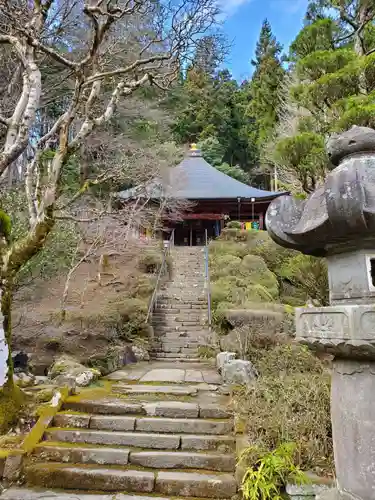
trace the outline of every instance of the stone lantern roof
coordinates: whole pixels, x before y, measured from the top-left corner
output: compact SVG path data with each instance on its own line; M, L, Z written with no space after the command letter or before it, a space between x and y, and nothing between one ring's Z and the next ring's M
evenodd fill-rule
M329 173L323 185L319 188L306 200L298 200L288 196L282 196L274 200L269 207L266 216L266 225L271 237L282 246L296 249L306 254L318 256L325 256L340 252L344 245L346 251L351 248L373 248L375 239L375 129L354 126L351 130L337 136L332 136L327 144L327 152L332 164L335 168Z

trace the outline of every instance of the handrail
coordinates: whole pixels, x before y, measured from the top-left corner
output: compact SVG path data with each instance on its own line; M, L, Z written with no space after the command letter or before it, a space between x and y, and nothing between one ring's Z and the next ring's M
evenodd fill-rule
M167 244L164 249L162 258L162 262L159 269L155 286L150 302L148 310L146 320L147 324L152 316L152 315L156 301L157 295L159 288L160 280L164 273L164 269L167 261L167 256L170 252L171 249L174 245L174 229L173 229Z
M208 237L207 228L205 231L205 246L204 250L205 266L205 282L207 294L208 312L208 320L209 330L211 330L212 323L211 300L210 280L209 263Z

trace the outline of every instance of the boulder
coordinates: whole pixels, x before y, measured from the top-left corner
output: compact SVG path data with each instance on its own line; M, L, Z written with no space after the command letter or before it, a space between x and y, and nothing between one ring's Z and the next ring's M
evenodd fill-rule
M139 345L132 345L132 351L135 356L137 361L148 361L150 360L150 356L148 351L146 348L146 347Z
M14 374L14 381L19 387L24 388L32 386L34 386L36 383L35 377L31 374L22 372L18 372Z
M222 371L224 364L232 360L236 360L236 353L234 352L221 352L217 355L216 360L216 366L219 373L222 373Z
M74 381L75 385L82 386L87 386L95 380L100 377L101 373L100 371L94 368L89 368L82 365L78 361L71 357L65 355L58 358L49 369L49 376L58 386L65 385L72 386Z
M325 485L315 484L304 484L300 485L292 484L286 484L286 492L291 500L314 500L319 498L322 500L339 500L340 497L337 496L337 492L329 486Z
M254 381L258 374L253 364L249 361L232 359L232 360L225 362L223 366L222 371L223 380L225 384L236 385L250 385Z
M127 345L120 345L116 346L111 346L104 352L100 354L96 354L90 357L87 364L92 367L100 370L102 375L107 375L121 369L127 365L136 363L137 359L133 351L131 346Z

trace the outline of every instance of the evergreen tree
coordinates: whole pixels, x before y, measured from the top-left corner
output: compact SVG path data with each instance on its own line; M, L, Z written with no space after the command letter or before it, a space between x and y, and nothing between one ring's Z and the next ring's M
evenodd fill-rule
M278 119L277 111L279 104L279 88L284 76L285 72L282 65L282 47L277 41L273 34L269 21L265 20L262 26L255 53L255 59L251 61L255 69L249 88L250 92L250 102L247 111L247 115L253 119L257 125L257 141L260 148L273 131Z
M256 149L248 132L251 128L252 120L245 115L248 102L244 91L232 77L228 70L219 71L213 76L192 66L187 73L184 83L178 91L181 96L175 109L176 118L172 126L174 136L178 142L183 143L199 142L203 144L202 150L207 152L207 158L211 155L212 145L214 145L215 167L224 162L231 166L238 166L248 172L253 168L256 161ZM220 158L217 157L217 151L221 151ZM239 171L235 171L236 179Z
M292 132L287 137L284 130L274 146L274 160L277 165L282 165L288 172L293 172L306 192L314 190L320 179L326 174L328 163L324 146L326 136L334 132L346 130L354 124L375 127L375 73L374 69L375 55L375 42L374 29L375 7L373 0L316 0L308 5L305 25L292 44L290 58L293 63L291 67L296 81L290 88L288 107L293 106L300 111L294 117Z

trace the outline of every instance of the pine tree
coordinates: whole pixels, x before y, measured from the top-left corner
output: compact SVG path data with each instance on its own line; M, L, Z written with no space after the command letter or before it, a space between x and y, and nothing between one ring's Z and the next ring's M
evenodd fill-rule
M328 162L324 146L326 136L334 132L343 131L354 125L375 127L375 30L374 26L375 14L375 5L373 0L315 0L309 3L304 27L291 45L290 59L292 62L291 69L297 82L290 87L290 102L301 111L294 124L293 132L287 137L284 130L274 146L274 157L275 163L294 173L306 192L311 192L327 171Z

